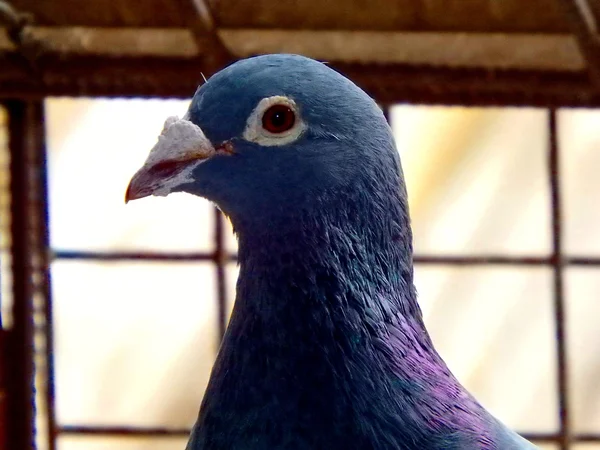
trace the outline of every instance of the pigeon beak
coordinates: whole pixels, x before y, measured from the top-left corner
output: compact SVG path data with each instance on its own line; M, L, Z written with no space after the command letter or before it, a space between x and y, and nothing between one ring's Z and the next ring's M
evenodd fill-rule
M190 157L189 159L160 161L152 165L145 165L134 174L127 188L125 196L125 203L153 195L157 195L164 196L170 193L169 185L175 185L179 174L194 161L198 160L207 159L202 157L194 158Z
M125 195L125 203L153 195L166 196L176 187L190 181L191 170L198 161L202 161L222 152L231 153L231 146L226 144L219 147L219 151L216 150L200 128L185 118L169 117L166 121L162 132L157 143L152 149L142 168L135 173L130 182Z

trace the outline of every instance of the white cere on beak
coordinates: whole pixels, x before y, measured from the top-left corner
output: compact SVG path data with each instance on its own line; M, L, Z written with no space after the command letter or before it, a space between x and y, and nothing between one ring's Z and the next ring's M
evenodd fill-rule
M144 166L150 166L162 161L183 161L195 159L205 159L211 156L215 153L215 149L203 132L202 129L185 118L180 119L176 116L171 116L166 119L163 129L158 138L157 144L152 148Z
M243 134L243 138L248 141L257 143L263 146L282 146L293 142L299 138L306 128L306 124L301 118L299 109L293 99L283 96L273 96L271 97L263 98L254 109L248 118L245 129ZM263 118L266 112L271 108L278 105L281 105L289 108L295 114L295 120L292 127L282 132L276 133L271 132L263 127Z
M188 120L175 117L167 118L157 142L151 150L142 168L133 176L126 194L126 201L151 195L160 196L166 196L179 186L193 181L192 172L196 166L217 153L214 147L199 127Z

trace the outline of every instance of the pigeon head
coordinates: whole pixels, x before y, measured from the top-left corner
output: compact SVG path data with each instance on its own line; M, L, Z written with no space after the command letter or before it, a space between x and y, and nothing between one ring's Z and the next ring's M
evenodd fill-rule
M235 226L257 218L275 221L295 209L304 211L323 206L319 199L327 199L335 205L336 196L349 190L364 189L368 191L393 188L396 197L403 188L399 162L389 127L380 108L367 94L349 80L322 63L298 55L265 55L239 61L217 73L197 90L183 119L169 118L157 144L144 165L132 179L126 195L126 201L153 195L167 195L172 192L186 192L212 200L229 216Z

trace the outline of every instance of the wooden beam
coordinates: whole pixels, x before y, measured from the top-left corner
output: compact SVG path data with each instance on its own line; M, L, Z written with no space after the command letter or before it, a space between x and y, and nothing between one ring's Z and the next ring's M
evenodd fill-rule
M231 52L239 57L268 53L296 53L322 60L334 60L359 63L427 65L433 66L508 69L574 71L583 70L585 65L574 37L568 34L483 33L445 32L408 32L404 31L384 32L376 31L290 30L223 29L218 32Z
M237 28L268 28L327 30L384 30L498 32L526 32L539 33L568 32L568 27L555 0L488 0L380 0L358 1L332 0L296 0L292 1L262 0L204 0L211 7L213 18L220 27ZM144 28L148 27L173 28L187 27L190 13L183 3L190 0L123 0L65 1L9 0L20 11L29 12L34 15L36 24L47 26L126 27Z
M366 90L381 104L404 103L489 106L494 105L539 106L570 106L593 107L600 106L600 90L590 85L585 73L573 72L558 73L553 72L469 69L447 69L422 66L418 67L398 64L378 65L354 64L330 61L330 66L346 75ZM44 56L38 63L40 71L33 75L17 55L0 55L0 97L40 98L49 95L88 96L163 97L190 98L202 80L201 71L208 77L217 69L210 64L204 64L203 59L191 60L180 58L134 58L107 56L99 57L75 55L59 57Z
M211 6L204 0L178 0L182 2L181 9L186 13L187 21L187 26L194 38L198 48L204 50L204 65L210 65L213 71L232 62L234 58L227 47L223 42L217 31L217 24L213 14Z
M186 0L191 14L189 28L177 29L96 28L74 27L27 27L28 40L43 44L44 53L93 55L178 57L194 59L201 55L207 62L210 58L216 66L222 66L238 58L267 53L296 53L323 60L333 60L360 63L427 65L450 67L567 71L584 71L585 63L574 37L568 34L514 34L500 33L335 31L231 29L206 29L212 22L195 11L191 4ZM0 33L0 51L20 51L7 36Z
M590 6L587 0L558 0L566 18L567 16L572 32L577 38L580 50L584 56L587 63L589 76L597 86L600 86L600 40L597 20L593 10Z
M172 29L154 28L150 29L120 28L53 27L28 26L27 30L28 40L34 40L44 46L41 53L95 55L109 55L133 57L140 56L196 58L198 56L200 48L205 49L209 47L198 47L191 32L186 28ZM0 51L13 52L18 50L10 38L0 28Z

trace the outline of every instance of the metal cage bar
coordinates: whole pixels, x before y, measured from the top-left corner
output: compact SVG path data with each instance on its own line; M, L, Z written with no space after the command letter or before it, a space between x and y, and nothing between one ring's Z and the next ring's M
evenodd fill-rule
M9 339L7 361L11 362L8 373L10 388L8 400L9 404L9 435L8 440L18 449L34 448L35 430L34 333L34 299L36 287L33 282L38 274L39 255L46 249L41 247L37 230L40 223L45 221L34 206L39 197L38 176L40 172L39 153L44 144L43 117L43 107L41 102L37 101L32 102L13 100L6 102L8 116L11 182L10 180L11 214L11 243L13 307L13 326L8 335Z
M38 182L38 194L37 207L40 220L37 228L40 250L39 260L40 264L40 283L39 290L43 303L44 320L43 329L45 344L45 350L44 357L46 365L45 369L46 377L43 387L45 388L45 404L48 450L56 450L57 422L56 417L54 367L54 330L51 274L50 267L52 259L49 251L50 245L49 218L49 201L46 139L44 132L37 155L37 160L39 165ZM40 123L43 128L45 124L45 110L42 104Z
M564 261L562 239L563 224L562 217L560 179L559 148L557 120L557 114L555 109L549 109L548 114L548 133L549 137L548 154L548 169L550 189L552 237L552 251L554 310L556 341L558 403L560 434L559 446L561 450L568 450L571 440L568 381L567 362L567 343L564 292Z
M568 401L567 354L566 341L563 272L566 265L583 266L600 266L600 258L594 258L577 256L568 258L563 254L562 241L562 218L559 163L559 148L556 111L551 108L548 112L548 177L550 188L550 204L552 231L552 253L549 257L531 256L478 255L416 255L415 264L459 265L463 266L474 265L543 266L553 268L554 319L556 328L558 391L560 429L555 433L524 433L525 438L537 443L557 443L562 450L569 450L571 443L600 442L600 433L579 433L572 436L570 428ZM214 254L190 253L90 253L71 251L56 251L53 256L58 259L98 259L102 260L141 259L152 259L177 261L198 260L211 260L217 265L219 317L220 334L224 331L224 313L222 313L224 294L220 290L224 283L219 271L224 269L224 260L235 261L236 254L225 255L223 247L222 215L217 209L215 219L215 239L216 249ZM187 436L191 430L156 427L145 428L122 426L117 427L65 425L59 428L60 433L72 435L105 436ZM390 121L389 108L384 106L384 116Z
M120 262L125 261L157 261L190 262L215 261L215 253L169 252L100 252L69 250L55 250L51 252L52 259L63 260L83 260ZM554 266L554 256L538 256L534 255L516 256L509 256L494 254L481 254L449 255L417 254L414 258L414 264L465 266L491 265L514 266ZM563 255L563 266L600 266L600 257L576 256L569 257ZM237 262L237 256L233 253L228 253L224 250L224 262Z
M16 448L31 448L34 431L33 424L33 297L37 286L30 283L34 276L43 277L37 289L44 299L45 328L47 369L46 397L50 446L50 450L55 450L55 437L60 435L115 436L187 436L191 430L158 427L106 426L85 426L55 423L52 354L52 308L48 265L53 260L65 259L74 260L129 261L145 260L182 262L195 261L207 261L214 264L217 283L218 321L219 337L223 336L227 319L226 264L236 260L236 254L226 252L224 234L224 219L219 211L215 209L214 248L213 253L155 252L99 252L72 250L50 250L48 240L48 225L46 195L46 169L43 157L44 142L43 123L43 106L41 102L9 101L7 105L9 117L12 180L11 185L11 198L26 200L12 203L13 265L16 333L11 332L11 388L18 387L11 396L11 442L20 443ZM478 265L529 266L551 267L553 271L554 318L556 330L556 345L560 426L556 433L529 433L523 435L536 443L557 443L562 450L567 450L575 442L600 442L600 433L572 433L570 427L569 393L568 388L567 334L565 328L564 270L566 266L600 266L600 257L568 256L563 255L562 237L563 223L560 186L559 149L556 111L552 108L548 113L548 171L552 222L552 253L548 256L468 255L415 255L415 264L466 266ZM389 108L384 106L384 112L389 121Z
M91 426L69 425L64 425L59 428L59 432L64 435L106 437L162 437L166 436L173 437L188 437L192 429L182 428L152 427L112 426ZM522 435L527 439L539 444L548 443L558 443L562 438L562 434L558 432L556 433L523 433ZM579 433L572 436L571 443L595 443L600 442L600 433Z
M10 100L6 104L8 114L11 181L10 186L11 210L11 237L13 312L13 327L7 333L8 339L7 360L9 364L8 374L10 386L8 398L9 408L9 442L17 449L34 448L36 435L35 420L36 409L44 409L48 450L55 450L56 427L54 401L52 308L50 289L48 219L44 117L43 101ZM34 368L36 352L34 341L36 334L43 339L44 349L38 354L43 362ZM36 394L36 371L43 378Z

